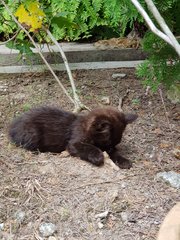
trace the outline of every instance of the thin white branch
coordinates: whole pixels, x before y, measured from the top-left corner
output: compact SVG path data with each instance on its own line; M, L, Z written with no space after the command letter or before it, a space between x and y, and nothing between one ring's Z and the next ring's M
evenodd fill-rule
M77 94L77 92L73 77L71 71L69 67L68 61L64 52L62 48L48 29L45 29L45 30L50 38L51 38L52 42L56 45L59 50L60 53L63 60L68 74L72 89L73 93L73 97L75 101L76 105L76 111L80 108L86 108L86 109L88 108L84 106L81 102Z
M164 33L168 36L172 43L174 48L180 57L180 45L171 31L162 17L159 12L152 0L145 0L146 3L149 9L157 21Z
M170 45L174 48L174 45L171 40L168 36L158 29L157 28L152 21L146 12L141 5L137 0L131 0L131 1L143 17L145 20L147 24L153 33L154 33L161 38ZM176 51L178 54L179 56L180 54L180 53Z

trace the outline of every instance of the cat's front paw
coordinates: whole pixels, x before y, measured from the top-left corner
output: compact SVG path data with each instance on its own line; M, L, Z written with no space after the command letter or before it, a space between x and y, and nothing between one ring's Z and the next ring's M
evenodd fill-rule
M100 166L104 164L104 157L103 152L102 152L99 150L95 150L93 151L88 154L88 158L89 162L91 162L93 164L97 166Z
M116 150L115 151L111 151L109 154L109 155L112 160L119 168L124 169L130 169L132 167L132 163L127 159L121 156L119 152Z
M122 161L123 160L119 161L117 161L114 163L118 166L120 167L118 168L125 169L130 169L132 166L132 164L129 160L125 159Z

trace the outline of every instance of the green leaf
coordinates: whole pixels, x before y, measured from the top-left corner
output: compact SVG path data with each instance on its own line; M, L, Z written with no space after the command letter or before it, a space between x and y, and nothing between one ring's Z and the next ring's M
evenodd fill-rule
M20 54L27 54L29 55L33 54L32 50L30 49L34 46L31 43L25 40L20 40L18 41L11 41L6 44L7 47L11 49L19 50Z
M55 24L60 28L66 27L67 28L72 27L76 27L77 25L72 22L67 18L63 16L56 16L52 18L51 23L54 24Z

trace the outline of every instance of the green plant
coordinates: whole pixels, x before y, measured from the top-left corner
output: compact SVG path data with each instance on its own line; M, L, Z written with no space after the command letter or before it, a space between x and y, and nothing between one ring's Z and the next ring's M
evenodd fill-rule
M132 99L132 104L137 105L141 104L140 103L140 99L136 98Z
M142 17L140 15L130 1L122 0L68 0L70 1L62 0L39 0L40 5L42 9L46 15L46 25L48 26L56 40L75 40L92 37L94 33L98 35L99 33L96 29L101 31L101 27L106 31L112 32L114 34L123 35L127 27L132 27L134 20L143 21ZM11 35L17 28L16 24L12 21L9 15L2 5L0 5L1 14L0 19L0 33L4 34L4 37L8 39ZM16 1L8 0L7 3L11 10L15 13L17 9L22 3L27 5L27 2L31 2L33 1L26 0ZM35 34L38 40L44 41L45 39L41 37L42 31Z
M25 112L31 109L32 108L31 104L27 103L25 103L22 108L23 108L24 113Z
M145 35L142 42L143 50L148 53L148 59L139 66L137 70L137 75L143 79L143 83L147 86L147 85L151 86L152 90L155 91L159 86L162 82L168 89L172 85L180 81L180 60L177 54L174 49L158 37L151 32L149 30ZM159 10L171 29L171 30L176 36L180 36L180 18L179 14L180 10L180 2L177 0L169 0L163 1L157 0L156 3Z

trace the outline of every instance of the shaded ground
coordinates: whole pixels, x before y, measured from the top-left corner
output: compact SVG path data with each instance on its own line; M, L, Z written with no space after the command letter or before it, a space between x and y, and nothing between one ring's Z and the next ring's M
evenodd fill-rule
M159 94L152 95L151 92L145 94L145 90L136 78L132 69L113 69L109 70L79 70L73 72L79 91L84 103L91 108L101 104L101 97L110 96L111 105L118 106L119 96L124 96L128 88L128 93L124 100L123 110L137 112L139 116L138 120L127 128L120 148L123 155L134 162L132 169L115 171L112 167L106 164L102 168L95 167L90 164L70 156L65 152L59 155L51 154L43 154L35 155L22 149L14 147L7 141L7 127L13 116L34 106L42 104L49 104L58 105L66 109L73 109L68 100L64 95L53 78L48 73L38 74L0 75L1 94L0 99L0 217L0 223L4 223L3 231L0 230L0 239L15 239L19 240L44 239L39 232L39 227L42 222L53 222L57 227L57 231L54 236L60 240L100 239L105 240L155 240L159 226L167 212L179 199L178 191L165 183L156 180L156 173L169 170L179 171L179 162L173 155L172 150L179 145L178 141L179 131L178 127L179 111L177 105L172 105L163 93L167 114L170 122L169 126L161 99ZM108 210L108 216L102 220L102 229L95 215ZM64 84L70 91L70 85L67 79L66 73L59 73ZM112 73L127 73L124 79L112 79ZM18 213L25 213L24 217L20 218Z

